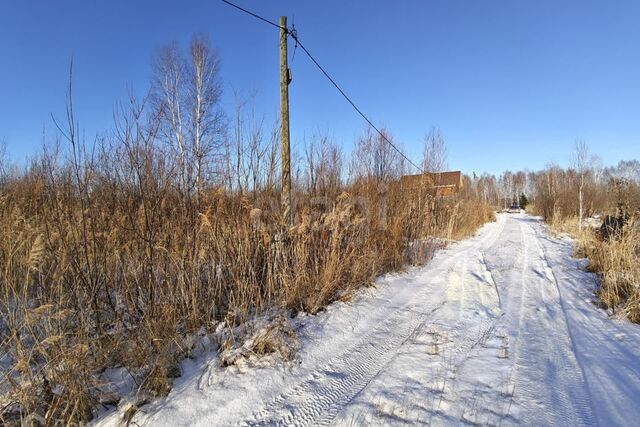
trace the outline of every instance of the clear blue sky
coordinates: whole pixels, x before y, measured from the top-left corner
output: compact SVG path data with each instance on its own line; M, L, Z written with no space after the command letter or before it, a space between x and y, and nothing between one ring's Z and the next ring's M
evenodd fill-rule
M260 1L236 0L239 4L276 21L279 15L293 16L302 41L376 124L387 126L409 155L418 159L423 135L431 126L438 126L447 141L450 167L472 172L541 168L549 161L567 165L575 139L582 138L607 164L640 156L640 0L542 0L306 1L296 0ZM141 94L148 88L151 57L159 46L175 40L185 44L194 32L205 32L221 53L226 108L231 110L233 87L247 94L256 92L256 110L270 119L278 112L278 31L215 0L168 1L132 0L87 1L3 0L0 4L0 138L7 141L10 155L18 162L40 148L43 124L53 134L50 112L62 117L69 60L74 55L75 110L88 137L110 127L114 104L125 97L128 87ZM330 131L348 149L365 124L298 50L291 66L294 78L290 91L292 138L298 142L318 129Z

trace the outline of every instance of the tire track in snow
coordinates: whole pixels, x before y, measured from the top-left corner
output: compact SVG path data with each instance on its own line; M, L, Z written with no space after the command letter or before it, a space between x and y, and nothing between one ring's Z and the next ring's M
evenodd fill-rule
M486 351L485 345L493 336L497 326L503 317L504 313L501 306L501 300L494 278L485 261L483 250L490 250L504 231L504 217L502 217L499 226L493 234L483 239L475 246L458 257L455 272L450 272L448 289L462 287L464 292L446 292L453 310L441 310L436 317L441 317L432 324L438 327L437 331L438 335L445 337L441 352L435 356L442 358L441 367L442 371L438 374L447 386L442 388L435 413L443 414L439 406L446 401L448 415L470 422L465 412L471 404L476 412L489 413L494 409L479 402L474 389L467 387L465 370L467 363ZM453 295L459 295L459 298L449 298ZM447 315L455 312L453 316Z
M549 266L532 227L519 221L524 241L525 261L523 265L523 283L520 319L518 328L517 349L514 365L517 397L525 410L529 422L544 420L544 425L597 425L592 412L591 398L582 369L577 358L562 306L562 302L555 279L546 270ZM555 285L557 292L550 292L549 288ZM529 251L530 245L534 246L535 252ZM545 274L540 274L539 268L543 270Z
M523 255L522 268L520 274L520 298L518 310L518 321L516 329L517 330L516 337L516 349L514 353L514 380L516 380L518 373L517 366L518 362L522 357L522 348L525 342L521 338L523 334L522 331L524 322L526 294L527 288L526 272L529 266L528 262L529 260L529 248L527 243L523 225L519 224L521 234L523 249Z
M286 392L278 396L257 413L254 420L243 423L248 426L288 425L296 426L317 425L328 425L345 405L349 403L395 356L399 348L414 335L417 329L424 325L424 319L443 306L439 304L428 311L406 318L406 307L397 310L374 329L356 345L332 359L325 365L308 376L306 380L294 386Z
M502 302L500 294L496 283L493 274L489 268L485 259L484 252L479 250L479 259L484 277L487 282L492 288L496 298L498 302L498 309L502 312L503 307L502 306Z
M581 416L589 420L589 425L597 425L597 419L592 412L593 405L592 403L593 397L590 391L588 381L578 353L575 344L569 323L567 318L566 309L563 300L562 295L558 281L549 262L547 255L538 239L539 234L537 229L530 226L533 233L534 240L544 267L545 271L553 284L558 301L564 327L562 331L566 330L567 336L569 340L572 354L579 369L580 376L584 385L584 389L585 393L577 396L578 409Z
M255 414L253 419L245 422L245 426L289 425L296 426L319 425L329 425L343 408L357 396L396 356L397 352L425 323L426 319L444 305L449 300L442 295L440 299L441 303L427 311L407 318L407 313L416 313L410 308L416 303L410 303L400 307L363 337L356 344L334 358L267 404ZM457 265L462 257L462 273L459 277L460 292L464 294L464 280L466 273L467 254L481 247L490 247L494 245L504 229L505 220L501 218L494 229L478 240L468 241L464 245L454 249L456 255L450 254L451 263ZM458 342L457 353L463 355L458 364L464 363L469 353L482 339L495 323L488 325L483 322L476 328L467 328ZM428 288L415 297L416 302L434 300L427 297L426 291L434 291ZM459 296L458 320L462 316L463 296Z

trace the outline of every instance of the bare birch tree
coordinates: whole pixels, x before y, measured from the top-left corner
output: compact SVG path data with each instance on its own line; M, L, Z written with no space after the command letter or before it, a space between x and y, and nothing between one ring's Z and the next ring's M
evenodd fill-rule
M185 166L186 162L186 152L184 114L182 92L184 73L184 66L177 43L172 43L159 49L153 64L152 99L160 121L160 132L177 164L177 184L180 190L184 190L186 186Z
M578 221L579 219L579 230L582 230L584 211L584 189L587 178L587 175L589 171L589 166L588 162L589 154L588 148L585 142L579 139L576 143L572 161L574 168L575 166L578 190L579 210Z
M211 179L210 174L216 174L220 171L212 163L219 154L222 145L223 121L223 113L219 106L222 89L221 83L218 77L219 71L219 57L206 37L201 35L191 38L189 62L187 67L188 83L186 93L190 114L190 125L189 130L191 154L193 158L194 168L194 185L198 196L202 190L203 179Z
M215 162L216 158L222 154L224 129L224 116L219 104L222 91L219 79L219 57L205 36L194 36L191 41L188 54L186 57L175 42L158 50L153 66L152 94L151 98L161 122L161 135L175 157L177 166L177 182L179 187L186 194L194 193L199 197L205 181L218 176L220 169Z

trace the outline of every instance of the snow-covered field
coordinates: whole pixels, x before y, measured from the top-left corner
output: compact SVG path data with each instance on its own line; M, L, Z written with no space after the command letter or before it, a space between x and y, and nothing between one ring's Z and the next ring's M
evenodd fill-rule
M640 326L613 319L594 304L595 277L584 271L585 260L573 260L571 239L550 238L540 220L523 214L499 214L496 222L485 226L476 236L440 251L427 266L380 278L374 288L364 290L348 303L335 303L318 316L300 316L293 322L302 344L294 362L242 364L222 369L214 353L182 363L184 375L176 381L170 396L140 408L133 420L136 425L400 425L408 424L459 425L637 425L640 421ZM102 418L98 425L122 424L122 411Z

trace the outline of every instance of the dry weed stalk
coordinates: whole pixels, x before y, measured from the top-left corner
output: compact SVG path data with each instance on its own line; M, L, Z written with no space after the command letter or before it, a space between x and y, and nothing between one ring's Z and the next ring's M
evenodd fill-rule
M184 339L204 326L211 328L221 321L235 327L268 309L317 312L336 299L346 299L357 287L370 285L376 275L401 268L408 260L410 243L428 236L463 237L491 216L471 200L420 204L391 186L369 185L347 187L329 206L316 206L302 193L295 226L287 229L279 221L279 212L264 204L255 205L249 198L218 190L202 193L197 200L177 191L165 181L171 176L157 153L137 149L134 163L126 146L104 161L102 170L86 164L81 167L92 179L78 182L69 169L46 158L26 176L5 186L0 200L2 240L0 244L2 347L12 364L2 378L5 389L11 391L13 402L2 416L7 422L35 412L47 420L86 421L99 401L114 401L99 374L110 367L125 366L136 378L140 391L152 396L167 394L173 377L179 375L178 363L190 350ZM271 352L275 341L266 338L254 351ZM119 179L126 175L140 177L134 182Z
M640 230L632 223L625 226L626 230L616 239L597 239L593 237L580 239L581 253L589 259L589 270L598 273L601 279L598 295L604 306L620 312L623 316L636 323L640 322Z

